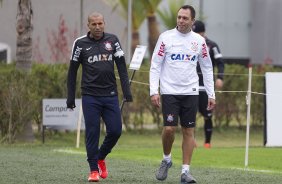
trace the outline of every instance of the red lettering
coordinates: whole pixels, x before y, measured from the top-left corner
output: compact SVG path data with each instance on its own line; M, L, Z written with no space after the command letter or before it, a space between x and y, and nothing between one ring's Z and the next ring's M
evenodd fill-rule
M206 44L202 44L202 58L208 57L207 49Z
M165 44L162 42L159 49L158 54L160 56L164 56Z

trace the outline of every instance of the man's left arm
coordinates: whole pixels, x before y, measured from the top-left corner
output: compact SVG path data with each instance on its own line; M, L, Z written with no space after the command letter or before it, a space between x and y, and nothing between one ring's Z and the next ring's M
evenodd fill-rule
M125 59L123 50L122 50L119 42L118 39L115 43L115 49L114 58L118 71L121 83L121 87L123 92L124 99L128 102L132 102L133 100L130 88L128 74Z
M124 98L127 102L131 102L133 101L131 92L129 82L128 74L126 66L126 64L124 56L120 57L115 58L118 71L121 83L121 87L123 92Z
M215 100L214 84L213 75L213 67L211 59L208 51L207 46L204 40L203 39L200 45L200 53L198 58L201 69L203 76L203 80L206 91L207 94L209 99L213 99Z

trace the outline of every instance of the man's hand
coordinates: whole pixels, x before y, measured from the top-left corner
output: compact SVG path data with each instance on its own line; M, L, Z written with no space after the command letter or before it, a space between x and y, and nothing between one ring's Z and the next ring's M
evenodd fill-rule
M124 101L127 102L133 102L133 99L131 95L129 96L124 97Z
M209 98L208 101L207 110L213 110L216 104L216 103L215 99Z
M160 108L161 105L160 100L160 95L158 94L151 96L151 101L152 105L158 108Z
M75 102L74 100L69 100L67 99L66 105L67 103L67 108L73 109L72 110L76 107Z

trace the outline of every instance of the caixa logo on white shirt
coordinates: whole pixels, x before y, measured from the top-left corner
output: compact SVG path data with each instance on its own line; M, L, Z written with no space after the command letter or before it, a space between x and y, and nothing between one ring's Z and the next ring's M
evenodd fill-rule
M196 57L195 55L185 54L171 54L171 60L176 61L195 61Z

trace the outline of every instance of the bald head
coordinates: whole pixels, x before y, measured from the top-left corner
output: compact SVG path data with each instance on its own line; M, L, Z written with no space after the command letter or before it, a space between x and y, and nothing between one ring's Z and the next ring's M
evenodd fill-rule
M103 22L104 20L104 16L100 13L98 12L94 12L88 15L88 22L92 21L90 20L94 18L99 18L97 17L102 18Z

